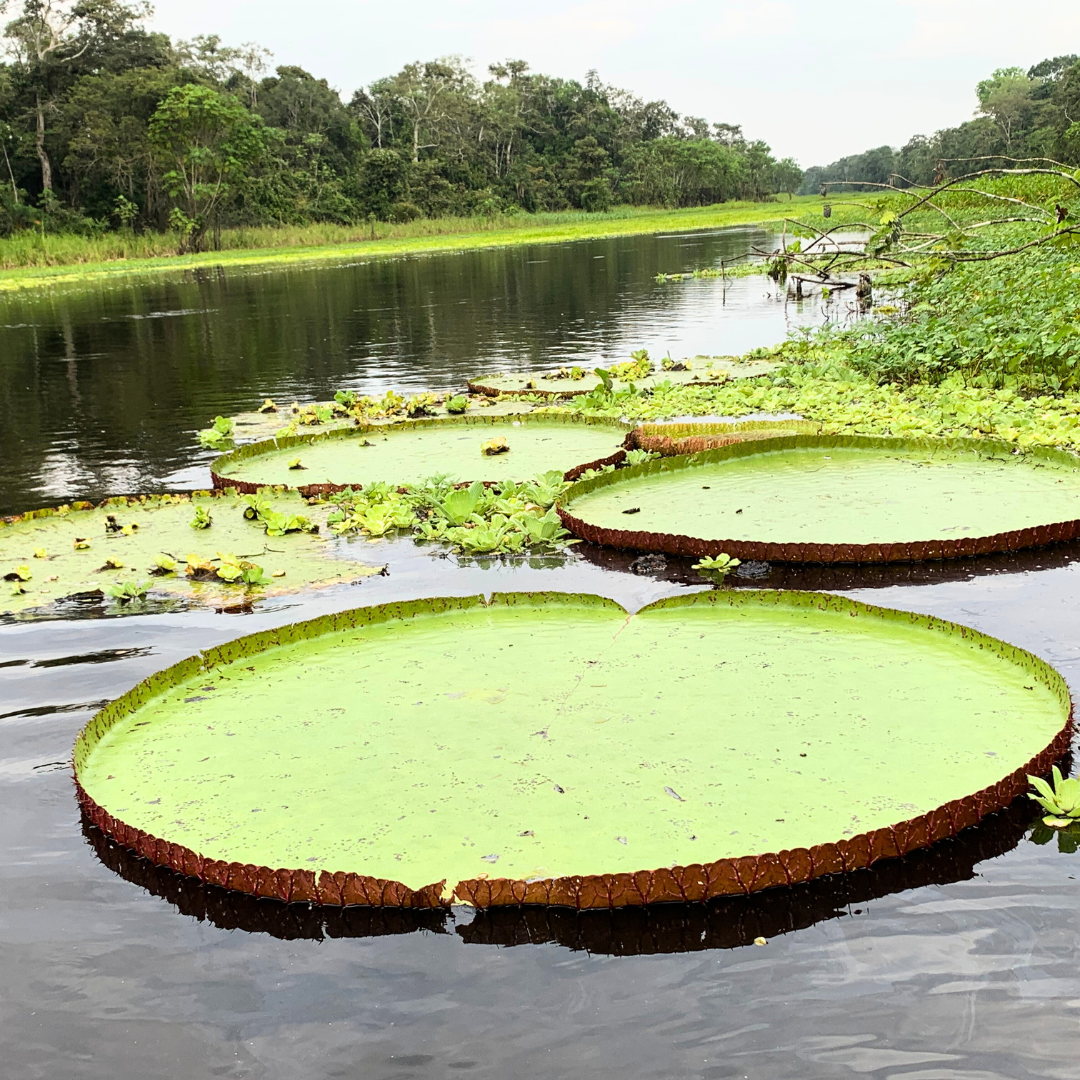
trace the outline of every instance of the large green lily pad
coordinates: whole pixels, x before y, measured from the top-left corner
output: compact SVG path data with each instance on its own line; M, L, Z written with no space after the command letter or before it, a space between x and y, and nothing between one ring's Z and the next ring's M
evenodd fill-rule
M1045 769L1067 746L1071 702L1064 680L1039 658L964 627L816 593L718 591L656 602L633 616L601 597L538 593L422 601L359 609L235 641L157 674L99 713L79 736L74 763L84 807L95 825L150 859L214 883L293 901L432 906L455 898L479 905L526 902L613 906L659 900L694 900L802 880L905 853L973 823L1026 788L1025 771Z
M273 412L249 411L232 415L234 426L234 438L238 444L272 439L298 415L290 405L281 405ZM531 403L515 400L495 401L488 397L469 399L469 417L518 416L531 412L534 407ZM321 433L329 430L354 429L356 425L354 415L337 413L324 423L310 428L300 427L300 432ZM428 408L428 414L434 418L449 418L458 414L451 414L442 403ZM395 416L383 419L367 420L372 426L388 426L400 424L403 417ZM312 405L326 409L333 408L333 401L306 403L305 410Z
M855 437L793 436L738 443L688 456L669 457L580 482L563 494L560 510L565 526L581 538L614 546L687 555L727 554L784 561L867 562L949 557L1021 549L1080 536L1080 459L1060 451L1034 451L1022 454L1005 444L971 440L906 440Z
M774 362L762 360L741 361L736 357L698 357L691 361L693 367L689 370L675 371L655 370L643 377L614 378L614 384L619 387L632 383L639 389L652 389L666 382L676 385L717 385L731 379L752 378L772 373L782 366ZM546 397L580 395L598 389L604 383L593 367L584 367L581 379L564 378L556 371L518 373L497 373L475 377L467 383L471 392L493 396L508 394L534 394Z
M168 495L110 499L96 507L88 502L33 512L0 522L0 572L12 579L0 583L0 615L44 608L60 598L106 592L115 583L150 582L150 595L180 596L216 605L351 580L378 573L379 569L343 558L338 551L341 543L321 533L295 532L269 537L261 524L244 519L245 503L238 496L207 493L193 495ZM193 553L220 567L222 553L261 565L270 584L254 587L228 583L205 574L196 579L187 574L187 558ZM270 506L289 516L306 515L313 524L324 523L329 507L308 507L296 493L280 492L269 495ZM152 576L156 556L166 552L178 561L175 572ZM210 515L213 524L197 530L190 525L200 507ZM31 576L22 581L20 567Z
M347 486L361 488L377 481L401 485L415 484L436 475L446 475L462 482L528 479L554 469L565 473L576 467L617 459L631 425L608 421L594 422L575 417L514 417L466 417L459 419L410 421L391 426L374 426L266 441L247 445L216 460L211 466L216 487L235 486L245 490L267 485L292 485L304 490L330 490ZM481 449L487 441L503 438L510 450L489 456ZM299 459L300 468L289 467Z

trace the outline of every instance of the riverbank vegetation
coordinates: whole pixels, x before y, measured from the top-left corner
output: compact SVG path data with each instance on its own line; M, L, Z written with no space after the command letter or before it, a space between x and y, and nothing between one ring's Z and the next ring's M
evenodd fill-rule
M1038 444L1080 450L1080 178L1050 163L1039 173L992 175L937 191L912 220L903 221L912 197L892 193L849 208L876 230L847 263L849 269L871 264L894 267L875 274L873 289L886 289L888 302L875 309L870 295L862 298L863 317L796 334L784 344L749 354L785 365L770 376L712 386L661 386L646 395L629 385L580 397L565 406L594 414L645 420L681 416L793 413L824 423L826 432L877 435L990 437L1024 447ZM827 291L836 280L820 271L833 257L812 246L831 224L819 212L803 221L805 240L773 255L771 270L778 280L798 266L806 284ZM943 219L952 224L940 233Z
M160 255L163 243L175 253L252 246L246 236L228 237L228 230L278 229L274 239L255 238L255 246L276 246L291 234L307 245L311 225L351 228L378 222L407 223L420 219L479 218L564 211L605 212L616 206L693 207L793 192L803 176L793 161L776 161L766 143L746 137L738 125L680 116L665 101L644 101L589 74L583 83L532 72L523 60L491 65L481 81L455 56L410 64L358 91L345 103L327 81L292 65L269 70L269 54L257 46L226 47L214 36L178 43L143 26L149 6L129 0L5 0L0 9L14 16L3 31L8 59L0 68L0 235L37 234L47 249L49 236L106 240L88 260ZM38 247L28 243L8 248L8 257L37 258Z
M167 233L105 233L99 236L49 235L25 231L0 240L0 291L142 273L210 267L236 267L321 261L338 261L592 239L636 234L775 223L786 213L808 210L821 200L798 197L790 203L732 201L723 205L670 210L621 206L601 214L570 211L471 218L451 217L400 223L375 222L349 226L326 223L278 227L268 226L222 230L220 250L176 255L176 237Z

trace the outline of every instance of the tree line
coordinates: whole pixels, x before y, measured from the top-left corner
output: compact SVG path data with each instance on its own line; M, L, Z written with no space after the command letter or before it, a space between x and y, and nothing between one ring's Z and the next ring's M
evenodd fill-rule
M91 234L112 229L177 231L184 251L211 246L219 229L239 225L386 220L575 209L601 212L618 203L686 207L795 192L803 176L793 159L775 160L764 141L747 139L739 126L679 115L665 101L644 101L589 74L583 83L531 72L521 59L492 65L481 82L458 57L413 63L343 99L327 82L294 65L268 70L269 52L255 45L228 48L214 35L176 42L145 27L151 8L140 0L0 0L0 14L8 15L0 73L0 235L26 228Z
M811 167L804 175L800 193L815 193L826 183L830 191L863 189L870 185L929 186L983 167L1003 164L1006 159L1043 158L1070 165L1080 165L1080 56L1070 54L1043 60L1026 71L1017 67L999 69L976 86L978 106L975 118L955 127L940 130L930 136L916 135L898 150L886 145L840 159L826 166Z

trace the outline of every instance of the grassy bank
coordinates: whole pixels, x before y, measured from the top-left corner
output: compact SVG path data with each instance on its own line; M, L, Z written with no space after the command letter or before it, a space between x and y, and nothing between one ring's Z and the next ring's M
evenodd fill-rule
M319 225L300 227L235 229L221 233L221 250L182 256L175 255L176 236L156 234L138 236L115 233L99 237L20 235L0 241L0 292L144 272L205 267L238 267L342 260L555 242L771 222L821 202L816 195L763 203L732 202L709 207L674 210L622 207L602 215L577 212L473 218L429 219L400 224L380 223L351 226Z

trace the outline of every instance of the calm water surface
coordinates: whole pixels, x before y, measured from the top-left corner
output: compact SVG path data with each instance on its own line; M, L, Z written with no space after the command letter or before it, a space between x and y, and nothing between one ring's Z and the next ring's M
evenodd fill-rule
M0 624L0 1077L112 1080L257 1078L554 1077L908 1078L912 1080L1074 1080L1080 1055L1080 856L1030 842L1031 811L1021 802L956 839L866 873L704 908L664 907L648 912L407 916L356 911L331 915L238 898L155 871L112 846L79 820L67 763L75 734L96 708L153 671L225 639L336 609L406 597L539 587L599 592L631 608L701 584L684 562L652 578L628 573L629 557L583 546L566 566L462 567L401 541L362 547L390 567L389 577L259 605L245 616L192 610L124 617L93 607L56 619ZM657 238L148 285L7 301L0 311L4 513L62 497L160 484L192 462L190 431L215 412L247 407L256 396L321 396L338 387L451 386L478 370L621 356L640 343L659 353L733 352L783 335L796 315L749 281L737 307L715 281L656 287L654 272L705 265L748 241L732 236ZM1080 545L1015 557L859 571L773 569L764 586L819 588L958 620L1031 649L1059 667L1074 686L1080 676Z
M263 272L205 272L133 285L131 280L69 291L0 298L0 514L61 500L206 483L192 465L214 456L198 452L193 433L215 416L251 409L269 395L281 402L330 397L341 387L369 392L460 388L468 377L497 370L525 370L627 359L631 350L646 346L654 357L737 353L783 340L792 327L821 320L820 300L791 301L765 277L658 284L656 273L707 267L775 241L762 230L742 229L662 237L650 236L366 262L342 267L321 265Z

